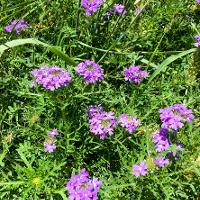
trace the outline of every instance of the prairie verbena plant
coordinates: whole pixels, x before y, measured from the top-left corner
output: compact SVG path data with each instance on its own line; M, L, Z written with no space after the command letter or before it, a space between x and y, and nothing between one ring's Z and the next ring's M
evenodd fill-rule
M199 82L200 48L199 1L179 0L162 1L156 0L124 0L56 0L52 1L42 0L10 1L1 1L0 12L1 23L0 28L0 89L1 93L0 132L1 141L0 148L0 199L23 200L27 199L84 200L125 200L142 199L146 200L175 199L198 199L200 188L200 136Z

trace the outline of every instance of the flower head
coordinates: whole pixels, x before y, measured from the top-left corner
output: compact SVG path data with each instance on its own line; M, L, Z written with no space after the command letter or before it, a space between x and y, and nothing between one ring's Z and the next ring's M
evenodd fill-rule
M164 167L164 166L169 164L169 160L164 158L165 157L157 157L156 159L155 157L155 162L158 167Z
M140 67L141 66L130 66L129 68L125 68L124 71L125 80L131 82L131 83L140 84L142 80L140 79L145 78L149 75L148 74L146 71L142 71Z
M66 86L72 80L71 76L65 69L57 67L58 66L50 67L46 67L46 66L39 69L35 69L30 73L34 76L35 80L34 81L39 84L41 85L48 90L50 90L52 91L59 88L59 87Z
M200 4L200 0L196 0L197 3Z
M89 119L95 116L96 114L101 113L103 112L103 108L100 104L98 105L92 105L88 107L87 111L88 117Z
M89 60L85 60L84 62L79 63L75 69L76 71L79 75L83 75L84 76L83 81L87 83L95 83L97 81L102 81L104 78L103 70L98 64L94 62Z
M110 10L111 13L115 13L119 15L124 15L126 13L125 6L122 4L114 4L112 8Z
M137 7L134 11L135 16L136 15L139 15L141 13L142 9L141 7Z
M14 20L11 22L12 23L4 27L4 29L6 32L10 32L14 31L18 34L20 33L22 29L26 28L28 25L28 24L24 19L20 19L18 20Z
M183 127L184 123L184 122L188 122L192 121L194 117L192 113L192 110L187 108L184 105L180 104L175 104L173 105L159 110L160 116L160 118L162 122L162 127L165 128L169 129L170 128L176 131L180 128Z
M53 138L58 135L60 134L58 133L57 129L55 129L51 130L48 134L51 138Z
M176 142L175 146L176 144L175 151L176 151L175 154L171 151L169 151L167 155L169 159L172 159L177 160L180 156L180 154L183 149L183 144L179 141L177 142Z
M102 4L104 3L103 0L82 0L81 5L84 9L85 7L85 15L88 16L89 16L97 11Z
M196 42L194 45L196 47L200 47L200 35L197 35L195 36ZM200 0L199 1L200 3Z
M140 176L144 176L148 173L147 172L148 167L144 161L143 161L139 164L141 165L134 165L133 164L132 169L133 175L134 173L136 177Z
M72 200L97 200L98 198L98 193L102 184L102 182L98 180L100 179L93 177L91 180L89 177L89 173L85 170L87 169L82 169L80 173L72 176L71 178L66 185L69 195L69 199Z
M45 150L45 152L50 153L54 152L56 148L56 145L51 142L48 143L47 142L44 146Z
M121 114L119 118L119 124L123 127L125 127L126 131L130 133L134 132L136 129L140 124L139 119L138 121L137 117L131 117L130 115L126 114Z

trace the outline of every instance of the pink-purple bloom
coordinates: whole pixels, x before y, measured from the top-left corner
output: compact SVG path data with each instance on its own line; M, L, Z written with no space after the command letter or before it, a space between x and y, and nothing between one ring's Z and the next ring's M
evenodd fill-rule
M97 81L102 81L104 78L103 70L98 64L94 62L89 60L85 60L84 62L79 63L75 69L76 71L79 75L83 75L84 77L83 76L83 81L87 83L95 83Z
M165 157L156 157L155 160L156 165L159 167L163 167L169 164L169 160L164 158Z
M192 113L192 110L187 108L182 104L175 104L173 105L159 110L160 116L160 118L162 122L162 127L165 128L170 129L170 128L176 131L180 128L184 126L184 122L190 122L192 121L194 117Z
M196 35L195 37L196 41L195 45L194 43L195 47L200 47L200 35Z
M45 89L53 91L54 90L67 85L72 80L71 76L65 69L57 67L57 66L52 67L48 67L46 66L39 69L34 69L31 73L34 77L35 78L34 81L45 88Z
M144 161L143 161L139 164L141 165L134 165L132 166L132 170L133 174L137 177L141 176L145 176L147 173L147 171L148 167Z
M168 131L169 133L168 129L162 128L158 131L160 132L153 133L152 136L153 141L156 147L156 151L158 152L162 152L170 147L170 145L169 141L167 137Z
M48 134L51 138L53 138L58 135L60 134L58 133L57 129L55 129L51 130Z
M100 139L105 139L106 135L110 135L110 136L114 134L113 132L117 125L117 121L116 117L115 117L113 112L107 112L103 111L101 106L99 110L97 106L96 112L94 109L95 112L91 112L91 109L89 109L89 115L88 119L90 127L90 131L94 134L98 136L99 136ZM89 108L91 108L90 106Z
M82 171L78 174L72 175L71 179L70 179L66 185L68 192L69 196L69 200L98 200L98 193L102 184L102 183L98 178L94 177L91 179L89 178L89 174L85 168L81 170Z
M112 8L110 9L110 13L115 13L119 15L124 15L126 11L125 8L126 7L122 4L114 4Z
M134 132L136 129L140 124L139 119L138 121L137 117L133 117L127 114L121 114L118 121L121 126L124 127L125 127L126 131L130 133Z
M84 9L85 7L85 15L88 16L89 16L94 13L97 12L97 11L102 4L103 6L104 1L103 3L103 0L82 0L81 5Z
M23 19L17 19L19 20L14 20L11 22L12 23L4 27L4 29L6 32L10 32L14 31L18 34L20 33L22 29L26 28L28 25L28 23Z
M197 3L200 4L200 0L196 0Z
M140 66L131 66L129 67L124 69L124 72L125 80L131 82L131 83L140 84L142 80L142 78L144 78L148 77L148 73L146 71L142 71Z
M101 113L103 112L103 108L101 104L97 105L90 105L87 110L88 118L90 119L96 115L96 114Z
M56 148L56 145L51 142L49 142L45 144L44 147L45 152L50 153L54 152Z
M135 16L136 15L139 15L141 13L142 9L141 7L137 7L134 11Z

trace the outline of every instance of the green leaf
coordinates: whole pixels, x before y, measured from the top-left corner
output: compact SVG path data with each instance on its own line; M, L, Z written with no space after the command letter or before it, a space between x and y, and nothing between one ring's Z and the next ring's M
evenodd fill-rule
M53 53L57 55L59 57L67 62L68 64L76 66L74 65L76 65L75 61L63 52L56 47L42 42L36 39L32 38L29 38L25 39L18 39L7 42L4 44L0 45L0 57L1 57L5 50L19 46L29 44L40 45L47 48Z
M164 60L157 68L153 74L151 76L149 80L149 82L153 80L155 77L161 73L161 71L164 71L169 64L170 64L179 58L180 58L187 55L188 54L192 53L196 51L196 48L193 48L182 52L177 55L173 55Z

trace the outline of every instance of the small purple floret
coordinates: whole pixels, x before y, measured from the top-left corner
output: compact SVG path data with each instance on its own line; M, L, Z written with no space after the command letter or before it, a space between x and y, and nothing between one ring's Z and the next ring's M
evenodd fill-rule
M144 78L148 77L148 73L146 71L142 71L140 67L141 66L130 66L129 68L125 68L124 71L125 80L131 82L131 83L140 84L142 80L142 78Z
M164 166L169 164L169 160L164 158L165 157L157 157L156 159L155 157L155 162L158 167L164 167Z
M111 13L115 13L119 15L124 15L126 13L125 6L122 4L114 4L112 8L110 10Z
M196 0L197 3L200 4L200 0Z
M18 34L20 33L22 29L26 28L28 25L28 24L24 19L20 19L18 20L14 20L11 22L12 23L4 27L4 29L6 32L10 32L14 31Z
M47 142L44 146L45 150L45 152L50 153L54 152L56 148L56 145L51 142L48 143Z
M147 171L148 167L144 161L143 161L139 164L141 165L134 165L132 166L132 170L133 174L137 177L141 176L145 176L147 173Z
M103 0L82 0L81 5L84 9L85 7L85 15L88 16L89 16L94 13L97 12L97 11L102 4L103 6L104 1L103 3Z
M51 130L48 134L51 138L53 138L58 135L60 134L58 133L57 129L55 129Z

